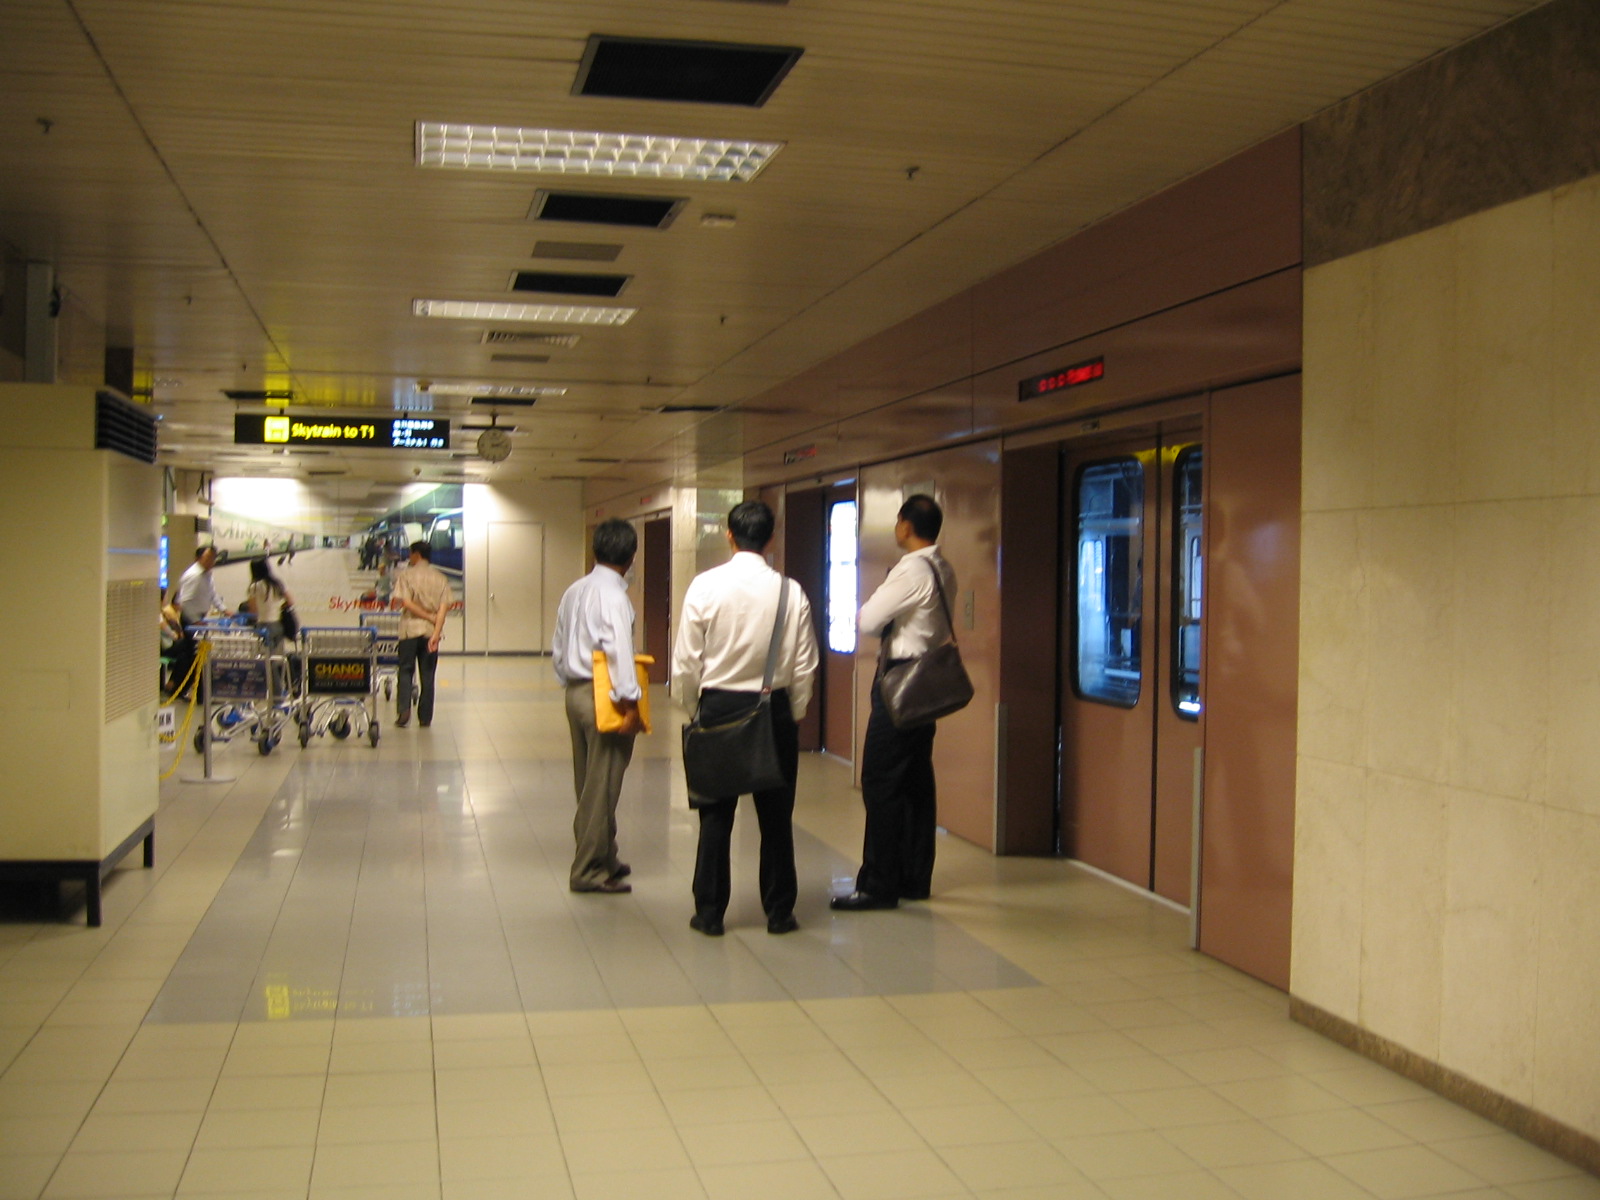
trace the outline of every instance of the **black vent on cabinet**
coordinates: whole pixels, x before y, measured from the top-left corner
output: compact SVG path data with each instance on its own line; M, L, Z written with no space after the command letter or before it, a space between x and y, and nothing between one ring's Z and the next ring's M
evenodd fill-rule
M628 227L664 229L669 226L687 200L681 197L658 197L541 190L536 192L530 214L531 220Z
M794 47L592 35L589 41L571 92L576 95L761 107L766 102L804 51Z
M157 459L158 423L154 415L142 407L109 390L99 390L96 394L95 425L95 448L109 450L152 465Z
M614 298L619 295L632 276L624 275L571 273L565 272L519 271L513 276L512 291L574 296Z
M616 261L623 248L621 244L540 240L534 245L531 256L537 258L606 262Z

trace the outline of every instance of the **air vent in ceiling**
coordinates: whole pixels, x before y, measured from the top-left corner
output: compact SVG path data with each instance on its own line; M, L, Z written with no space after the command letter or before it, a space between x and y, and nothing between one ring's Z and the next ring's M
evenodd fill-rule
M341 476L347 474L346 470L338 469L316 469L306 471L307 477L326 477Z
M223 394L231 400L239 402L247 402L288 401L293 399L294 394L292 390L284 389L255 390L247 389L224 389Z
M152 465L157 459L157 418L146 409L109 390L99 390L96 395L95 424L95 448L109 450Z
M465 431L469 431L480 432L492 428L496 428L507 433L514 433L518 427L514 425L482 424L470 424L464 423L459 427Z
M801 55L804 48L594 35L590 38L572 90L574 95L735 105L757 107L763 105Z
M524 354L494 354L490 356L490 362L504 363L544 364L550 361L550 355Z
M580 339L580 335L508 330L490 330L485 333L483 339L484 344L496 345L503 344L533 344L554 346L569 348L576 346Z
M621 463L623 460L619 458L603 457L579 457L575 461L585 464L602 464L609 465Z
M625 275L535 271L519 271L514 274L511 287L513 291L546 294L611 298L619 295L632 277Z
M713 405L679 404L667 404L663 405L646 407L643 411L662 414L707 413L713 413L719 411L719 406Z
M623 248L621 244L540 240L533 247L531 257L567 260L613 262L619 257Z
M533 407L537 402L537 397L507 396L479 396L473 398L469 403L473 405L479 405L509 407Z
M531 220L615 226L664 229L668 227L686 202L686 198L635 196L539 190L536 194L529 216Z

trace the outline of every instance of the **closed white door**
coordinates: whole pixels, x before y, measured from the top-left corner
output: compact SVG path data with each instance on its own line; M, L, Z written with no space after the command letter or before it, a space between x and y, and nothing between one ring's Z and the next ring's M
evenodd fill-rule
M489 522L486 575L488 593L485 606L485 648L490 652L533 652L546 649L543 603L543 527L538 522Z

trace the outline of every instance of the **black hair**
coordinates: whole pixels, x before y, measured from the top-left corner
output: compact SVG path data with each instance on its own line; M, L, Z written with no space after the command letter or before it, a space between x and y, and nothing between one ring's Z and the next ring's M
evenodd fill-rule
M603 522L595 528L592 540L594 558L598 563L624 569L632 562L637 550L637 534L630 522L617 518L612 518Z
M418 555L425 561L431 562L431 558L432 548L429 542L423 540L419 540L410 544L409 548L409 553L413 553Z
M252 581L263 581L269 584L272 589L281 595L286 593L281 582L272 573L266 559L252 559L250 563L250 573Z
M215 551L216 548L214 544L205 544L197 547L194 557L197 562L208 550Z
M771 509L764 501L750 500L741 503L733 508L728 517L728 527L739 550L760 553L764 551L772 539L776 521Z
M909 521L916 537L929 542L937 541L942 528L943 516L941 507L931 496L919 493L907 498L898 512L897 521Z

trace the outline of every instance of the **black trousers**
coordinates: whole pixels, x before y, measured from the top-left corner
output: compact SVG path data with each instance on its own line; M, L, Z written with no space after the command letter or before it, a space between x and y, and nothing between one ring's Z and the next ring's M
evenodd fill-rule
M417 707L420 724L431 724L434 708L434 684L439 652L428 650L429 635L400 639L398 643L397 692L397 715L400 721L407 720L411 711L413 669L417 675L420 691Z
M896 729L887 712L875 678L871 691L871 709L864 743L861 778L865 813L863 863L855 884L858 891L878 897L920 899L929 896L934 865L937 818L936 785L932 761L935 723L906 730Z
M759 884L762 906L769 920L791 915L798 892L792 829L792 819L798 764L798 731L785 688L772 692L772 715L780 765L786 782L783 786L752 795L760 830ZM693 890L697 914L721 921L731 897L731 842L738 797L726 797L697 806L700 826ZM752 708L758 701L757 693L708 689L701 693L699 704L703 718L713 722L729 719Z

